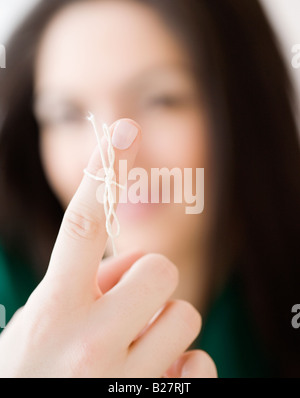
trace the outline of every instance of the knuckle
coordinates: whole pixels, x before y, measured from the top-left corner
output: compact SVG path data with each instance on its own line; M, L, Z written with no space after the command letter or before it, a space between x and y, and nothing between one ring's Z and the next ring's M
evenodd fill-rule
M50 314L57 313L57 311L62 305L63 294L61 293L64 291L60 285L59 281L57 279L52 285L48 283L46 285L46 278L45 278L30 295L26 304L26 308L29 308L32 313L37 313Z
M29 313L29 311L23 314L26 319L26 335L28 340L28 344L30 348L34 350L39 349L49 342L49 341L53 335L55 321L52 316L48 313L45 308L45 311L37 310L38 311L33 311Z
M52 340L55 335L55 331L57 331L62 323L61 302L61 294L60 294L54 290L47 290L47 295L40 294L39 289L36 289L31 295L24 308L22 309L24 310L22 315L26 325L26 334L29 341L29 345L33 348L39 348Z
M201 329L202 321L201 315L193 305L186 301L180 300L176 300L173 304L177 315L179 318L185 329L189 330L191 334L191 337L196 338L199 333Z
M202 350L199 350L198 353L199 363L200 361L202 365L201 368L205 370L205 372L204 376L208 378L217 378L218 376L218 374L215 362L213 360L210 355L206 352Z
M85 333L81 333L76 344L76 347L73 353L71 362L72 364L72 377L83 377L87 376L90 377L95 372L99 372L103 366L109 366L109 359L111 356L111 352L109 351L108 344L104 344L105 340L101 338L98 334L92 333L89 331ZM98 359L101 358L101 361Z
M160 254L148 254L143 258L145 259L147 263L151 264L152 271L160 275L161 275L167 279L173 281L174 284L178 284L179 276L177 267L166 257Z
M95 356L94 345L82 338L80 342L77 346L76 353L73 357L72 364L72 373L73 377L81 377L89 374L92 367L95 362Z
M89 210L83 208L79 210L67 210L65 214L63 225L64 231L72 238L76 240L85 239L89 240L94 239L97 235L100 229L100 224L101 226L100 220L98 220L93 216Z

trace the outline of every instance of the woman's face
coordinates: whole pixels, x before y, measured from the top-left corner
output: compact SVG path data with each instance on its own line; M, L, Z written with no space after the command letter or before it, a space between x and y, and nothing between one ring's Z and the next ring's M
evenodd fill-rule
M84 117L90 111L94 114L99 125L103 122L110 124L121 118L132 118L142 126L142 145L134 165L147 171L149 178L149 191L151 184L151 168L183 169L191 167L193 174L193 186L195 195L195 184L196 168L205 168L206 184L209 148L206 122L187 54L171 31L151 8L133 1L105 1L86 1L69 6L56 15L47 27L41 40L36 62L35 85L36 100L35 111L41 127L40 148L43 165L48 181L63 207L67 206L80 182L89 157L96 143L91 127ZM118 214L122 232L116 242L119 251L135 248L163 253L173 259L185 253L196 253L205 239L207 227L207 214L187 215L185 209L187 205L183 200L183 204L119 204Z

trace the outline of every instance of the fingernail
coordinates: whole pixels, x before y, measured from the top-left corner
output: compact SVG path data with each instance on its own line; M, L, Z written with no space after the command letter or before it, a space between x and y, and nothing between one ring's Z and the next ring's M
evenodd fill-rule
M112 143L115 148L120 150L124 150L129 148L132 144L137 136L138 132L138 127L126 120L121 120L116 124L112 137Z

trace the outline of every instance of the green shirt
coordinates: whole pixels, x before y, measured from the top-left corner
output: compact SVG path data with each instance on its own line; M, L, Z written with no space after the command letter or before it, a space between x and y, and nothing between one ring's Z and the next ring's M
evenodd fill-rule
M18 255L7 254L0 245L0 304L4 305L6 312L6 322L7 324L18 308L24 305L32 291L35 289L39 281L34 276L30 269Z
M241 287L236 276L233 276L230 281L215 301L211 307L207 317L203 319L203 324L202 329L196 343L196 347L208 352L215 362L217 367L219 378L251 378L274 377L271 365L267 360L254 328L254 324L251 320L251 316L247 310Z
M249 315L246 311L241 291L236 278L232 278L223 291L215 301L212 306L206 319L203 319L203 324L201 332L195 344L195 348L200 348L208 352L215 362L218 370L218 376L223 378L254 377L267 377L271 376L270 367L267 363L262 353L262 349L256 339ZM39 282L34 276L29 267L16 255L7 255L0 246L0 304L4 305L6 309L6 322L8 323L10 319L16 310L25 304L29 296Z

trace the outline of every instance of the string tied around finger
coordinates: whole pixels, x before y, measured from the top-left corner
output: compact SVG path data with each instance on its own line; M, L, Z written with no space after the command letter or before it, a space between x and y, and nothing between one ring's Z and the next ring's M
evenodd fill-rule
M115 211L115 199L113 189L114 186L124 190L125 187L116 182L116 176L114 168L115 158L115 152L112 143L112 138L108 127L104 122L102 125L103 134L107 142L107 154L108 164L106 160L101 143L101 138L98 130L96 124L94 115L90 112L88 113L87 119L92 125L96 137L104 172L104 177L95 176L86 169L83 170L85 174L94 180L103 182L104 184L103 203L106 220L106 230L112 245L113 255L117 256L117 252L115 240L120 234L120 224ZM113 230L113 222L115 222L116 228L115 233Z

